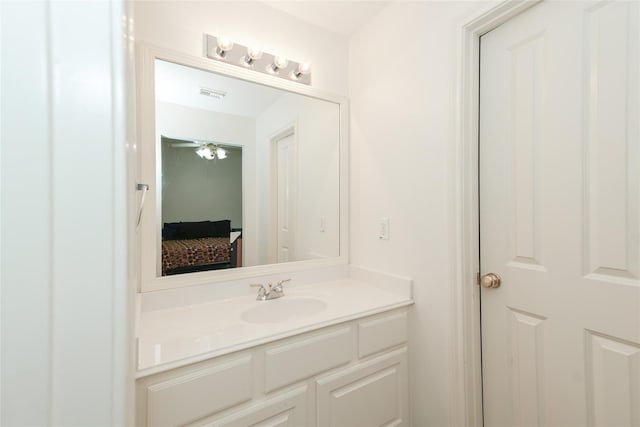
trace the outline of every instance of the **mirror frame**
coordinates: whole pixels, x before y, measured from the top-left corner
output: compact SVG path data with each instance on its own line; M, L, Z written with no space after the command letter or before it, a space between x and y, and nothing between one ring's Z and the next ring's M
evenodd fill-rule
M349 261L349 168L349 155L348 102L347 98L318 90L312 87L212 60L205 57L197 57L144 43L136 43L137 138L138 144L137 150L136 183L149 184L151 189L147 192L139 226L133 225L132 229L136 230L136 264L138 292L146 292L209 284L233 280L255 278L269 275L290 273L314 268L346 265ZM244 267L157 277L157 262L161 245L161 185L157 186L157 171L161 169L161 159L156 142L155 109L155 59L212 72L337 104L339 108L339 151L340 155L339 174L339 256L328 258ZM137 193L136 200L139 205L141 196Z

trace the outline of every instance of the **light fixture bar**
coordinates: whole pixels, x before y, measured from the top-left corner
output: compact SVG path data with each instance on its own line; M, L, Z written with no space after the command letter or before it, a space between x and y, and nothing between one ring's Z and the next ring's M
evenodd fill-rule
M253 47L247 47L231 41L226 37L217 37L207 34L205 37L205 50L207 58L241 67L291 81L301 83L307 85L311 85L311 67L309 63L301 63L289 60L279 55L275 55L263 52Z

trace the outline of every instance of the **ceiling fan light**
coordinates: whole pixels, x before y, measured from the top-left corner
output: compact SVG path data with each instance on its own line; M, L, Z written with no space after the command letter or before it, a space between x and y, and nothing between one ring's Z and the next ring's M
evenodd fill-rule
M219 159L225 159L227 156L227 152L223 148L217 147L216 150L216 154Z
M202 158L204 159L211 160L215 159L215 152L210 145L211 144L207 144L200 147L196 149L196 154Z
M210 143L202 144L202 145L195 149L195 153L202 158L208 160L213 160L217 158L220 159L226 159L228 154L226 150L222 148L215 144Z

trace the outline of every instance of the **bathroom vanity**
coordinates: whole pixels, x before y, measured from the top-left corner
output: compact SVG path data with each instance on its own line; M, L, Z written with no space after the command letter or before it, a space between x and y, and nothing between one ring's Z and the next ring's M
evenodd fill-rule
M355 426L408 425L407 368L407 311L411 301L409 280L391 277L371 279L372 275L360 275L352 269L351 277L304 285L285 287L285 297L270 301L255 301L255 295L246 295L198 304L143 312L139 324L139 365L137 385L137 426L189 425L194 426Z

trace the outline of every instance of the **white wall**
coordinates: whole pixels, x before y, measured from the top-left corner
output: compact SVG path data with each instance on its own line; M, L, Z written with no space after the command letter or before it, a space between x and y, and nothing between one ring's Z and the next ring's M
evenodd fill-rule
M457 38L460 27L472 13L488 6L485 2L392 2L350 39L349 83L351 106L351 261L355 264L414 278L414 308L411 320L410 383L414 426L451 426L450 411L461 402L451 402L450 377L452 356L449 351L454 328L450 318L451 289L455 259L452 249L453 242L454 152L455 86L457 82ZM376 239L376 220L381 217L390 217L390 241Z
M133 356L130 311L134 288L127 281L127 238L126 133L122 4L118 2L42 2L0 2L1 70L0 170L1 328L0 424L5 425L123 425L131 421Z
M274 258L268 260L269 244L276 238L268 233L272 228L270 221L270 201L276 200L276 195L271 193L271 141L274 136L292 125L296 125L297 189L297 199L295 251L295 260L305 260L318 258L339 256L339 172L340 160L339 105L295 94L284 94L256 119L256 149L257 157L262 160L257 164L258 224L259 253L265 257L259 263L275 262ZM320 231L320 217L325 219L325 232Z

